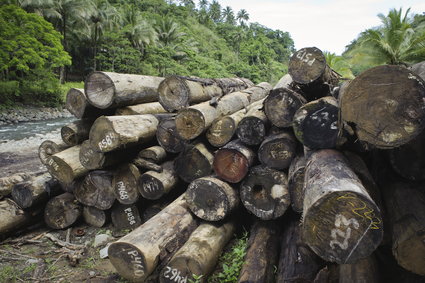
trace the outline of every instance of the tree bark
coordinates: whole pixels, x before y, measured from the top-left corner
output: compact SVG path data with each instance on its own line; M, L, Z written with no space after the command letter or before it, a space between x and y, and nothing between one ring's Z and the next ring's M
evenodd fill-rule
M106 224L107 220L107 215L105 211L103 210L98 209L94 207L86 206L85 207L84 205L82 214L85 222L86 223L91 226L99 228L104 226Z
M288 190L290 194L291 204L292 208L295 212L302 213L303 209L304 193L304 178L305 174L306 160L303 155L299 155L294 159L292 161L288 171Z
M160 122L156 133L156 137L159 145L164 148L167 152L174 153L178 153L184 150L187 144L188 143L179 136L176 128L176 124L175 117L167 119Z
M343 264L339 265L339 283L362 283L366 282L375 283L381 282L379 279L379 273L378 264L373 254L368 257L351 264Z
M397 147L406 143L418 136L425 126L425 82L419 76L405 68L400 66L395 66L385 65L372 68L362 73L351 82L340 98L341 118L348 132L353 132L360 142L365 142L376 147L385 149Z
M85 119L83 120L78 120L74 122L70 123L66 125L61 128L61 135L62 139L66 144L70 146L74 146L80 144L89 138L89 135L90 129L94 121L90 119Z
M247 88L253 86L252 82L246 79L240 78L205 79L176 76L169 76L159 86L158 90L159 94L159 101L167 111L172 112L176 110L180 110L193 104L209 100L215 98L219 98L226 94L242 90Z
M142 174L138 181L138 189L141 195L146 199L155 200L160 198L174 188L178 183L178 176L174 168L174 161L169 161L162 164L163 171L159 173L154 171L148 171Z
M82 183L75 189L74 194L76 199L81 203L87 206L93 206L99 209L104 210L111 208L115 200L112 184L112 174L107 171L96 170L88 173L85 177Z
M138 181L141 176L139 169L133 164L129 163L122 165L115 171L113 181L113 188L115 197L120 203L125 204L132 204L136 203L139 198Z
M14 185L22 182L26 181L31 178L31 175L30 175L26 173L16 173L18 174L8 175L10 176L0 178L0 199L11 194L12 189Z
M194 230L187 241L175 254L166 266L162 270L158 281L162 283L169 282L188 282L188 280L193 280L193 275L202 276L204 278L212 272L224 247L232 237L235 230L235 223L228 221L219 225L211 223L204 223Z
M265 137L267 133L269 122L263 110L262 111L263 105L250 109L245 116L240 122L236 130L237 137L244 143L248 145L252 145L252 146L261 144Z
M125 204L116 204L111 211L111 217L112 223L115 229L120 230L126 230L128 229L133 230L142 225L142 222L139 210L135 204L123 205Z
M179 136L186 140L191 140L201 135L206 129L210 127L215 119L228 115L247 107L254 102L262 99L266 97L270 91L271 85L264 82L247 89L231 93L224 96L213 106L208 101L188 107L179 111L176 117L176 128Z
M285 132L276 134L272 134L265 138L263 142L262 142L258 151L258 157L261 163L262 164L271 168L280 170L288 168L296 154L297 142L295 138L291 132Z
M120 275L129 280L139 282L143 282L146 277L153 272L160 261L164 261L164 258L175 252L178 248L182 246L197 225L197 221L188 208L183 194L155 216L133 231L117 241L111 244L108 250L109 258L112 264Z
M213 167L213 163L214 157L210 151L202 143L198 143L194 145L188 146L186 150L180 153L180 154L175 161L175 168L178 175L185 182L189 183L198 178L206 176L211 174Z
M114 108L125 106L158 101L158 93L157 91L160 84L164 79L160 77L148 76L129 74L122 74L110 72L93 72L85 79L85 93L89 102L94 106L101 109Z
M100 109L93 106L89 103L83 89L71 88L66 95L66 99L65 108L78 119L89 118L94 118L98 117L102 115L113 115L112 111L104 109Z
M248 176L243 181L240 188L240 195L241 201L247 210L259 218L265 220L275 219L283 215L289 206L290 204L290 198L287 186L287 177L285 173L280 171L263 166L256 166L251 169Z
M28 224L37 222L37 218L41 213L41 209L37 209L32 211L24 211L12 200L7 198L0 201L0 241L5 236L14 231Z
M94 123L90 131L89 138L91 145L97 150L103 152L107 152L119 149L133 146L145 143L151 140L155 135L159 121L156 117L150 114L146 114L144 115L112 116L103 116L98 118Z
M48 140L44 140L40 145L38 149L38 155L42 164L47 165L50 157L55 154L60 152L70 147L62 141L64 140L54 140L56 141Z
M239 199L237 191L227 183L215 177L202 177L191 182L188 187L186 193L186 200L191 211L198 217L204 220L211 221L218 221L223 219L238 207Z
M49 158L48 163L46 166L50 174L61 182L65 184L69 184L75 179L84 176L89 170L84 167L81 163L79 159L79 153L81 146L77 145L60 152L53 155Z
M256 220L252 227L251 227L247 250L238 280L239 283L262 283L275 282L274 267L276 266L279 252L279 242L280 230L278 224L273 221L266 221Z
M152 102L148 103L145 103L133 105L126 106L121 108L119 108L115 111L115 115L135 115L152 114L167 113L167 112L162 106L159 102Z
M308 160L305 175L305 191L303 211L303 226L305 241L315 252L325 260L341 264L352 263L371 254L375 250L382 240L383 234L381 212L348 164L342 154L337 151L328 149L314 152Z
M308 100L313 100L330 95L331 90L338 84L340 75L335 72L327 65L325 57L321 50L315 47L307 47L296 51L290 59L288 67L288 72L294 81L297 83L304 93Z
M73 225L82 214L82 208L73 195L69 193L64 193L49 200L45 207L44 214L44 218L45 222L50 228L57 229L63 229Z
M293 121L293 127L295 135L301 143L311 149L332 148L336 147L338 139L339 128L338 123L338 102L332 97L325 97L312 101L304 105L295 113Z
M243 144L240 140L234 140L223 147L216 151L214 158L213 165L214 170L218 177L228 182L233 183L238 183L245 177L254 162L255 156L255 152Z

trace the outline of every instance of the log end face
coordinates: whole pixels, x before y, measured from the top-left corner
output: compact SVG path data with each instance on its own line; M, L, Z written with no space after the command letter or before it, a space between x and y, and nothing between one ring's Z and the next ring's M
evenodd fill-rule
M183 151L185 147L185 143L182 139L177 132L175 121L174 119L168 119L160 122L157 129L156 136L157 140L161 147L163 147L167 152L176 153Z
M65 106L67 110L77 118L79 119L83 118L85 110L87 106L87 101L86 97L84 93L84 89L81 89L71 88L68 92L66 96L66 101Z
M161 181L156 178L155 177L145 173L139 178L138 187L140 194L145 198L151 200L155 200L161 198L165 193L164 187Z
M152 271L147 269L145 257L140 251L140 250L131 244L122 242L115 242L110 245L108 249L108 254L110 261L119 274L123 277L133 282L142 282Z
M258 157L261 163L270 167L274 169L287 169L290 165L296 154L296 147L297 145L295 139L288 135L281 135L281 137L276 136L272 138L265 140L260 146L258 153Z
M208 140L211 145L215 147L219 147L223 146L229 142L232 138L236 130L236 126L234 120L228 117L224 117L215 123L212 124L209 128L206 134Z
M178 257L172 259L166 267L161 271L160 278L161 283L192 282L188 280L193 280L193 275L205 275L201 267L197 261L187 257Z
M190 90L187 84L184 79L177 76L170 76L165 79L159 84L158 91L159 94L158 99L161 105L169 112L173 112L173 111L182 109L189 106L190 94Z
M238 137L244 144L251 145L259 145L263 141L266 134L266 126L264 122L260 119L256 117L244 117L239 124L236 132Z
M75 131L74 130L67 126L63 126L61 129L61 135L62 139L67 145L72 146L77 145L79 141Z
M326 66L326 60L321 50L315 47L306 47L308 48L303 48L294 53L289 62L288 71L294 81L300 84L308 84L318 79L325 72Z
M107 152L112 151L120 146L120 136L113 129L113 127L108 119L108 116L102 116L98 118L93 124L90 130L89 137L90 144L93 149L103 152ZM115 116L118 117L120 116Z
M214 157L213 166L215 173L222 179L228 182L233 183L238 183L247 175L250 164L248 159L242 154L239 151L231 149L221 148L223 149L218 150Z
M102 168L105 162L105 157L104 153L96 151L91 145L89 141L89 140L82 142L81 148L79 154L79 158L80 162L86 169L90 170L94 170Z
M29 183L23 182L25 183L19 183L13 186L12 188L11 195L14 201L23 209L31 207L31 206L33 202L33 195L31 187Z
M46 166L50 174L61 182L65 184L69 184L75 179L74 172L70 166L65 162L61 159L55 156L50 156L52 157L48 158Z
M176 125L176 129L179 136L185 140L190 140L195 138L202 134L206 126L204 117L201 112L195 109L188 108L180 110L175 119Z
M114 83L110 77L106 73L102 72L92 72L87 78L85 82L85 93L89 102L94 106L98 108L105 109L112 105L115 95L115 88Z
M408 270L412 272L420 275L425 277L425 237L422 231L422 237L419 233L411 236L410 238L406 239L402 242L398 242L393 244L393 253L399 265Z

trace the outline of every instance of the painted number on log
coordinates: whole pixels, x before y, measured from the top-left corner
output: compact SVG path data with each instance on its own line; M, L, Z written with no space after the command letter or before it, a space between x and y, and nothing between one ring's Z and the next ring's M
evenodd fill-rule
M149 181L143 184L143 188L146 193L152 193L160 190L159 189L159 188L157 183L152 181Z
M88 164L90 161L90 160L95 152L94 150L90 148L90 149L87 150L83 152L82 160L81 160L84 164Z
M169 279L172 281L179 283L186 283L187 281L187 276L181 276L180 273L182 273L178 270L172 268L168 266L167 265L166 270L164 273L164 277Z
M128 219L130 225L132 225L136 223L135 218L134 216L131 208L127 208L124 210L127 215L127 219Z
M125 200L130 198L129 197L127 190L126 192L126 187L123 181L120 181L116 183L118 189L119 195L119 197L121 200Z
M108 133L98 144L99 149L103 150L106 149L112 145L112 142L115 137L113 133Z
M49 158L48 160L48 164L52 169L53 167L54 171L58 171L59 167L59 165L52 159L54 158Z
M332 229L331 233L331 237L332 239L330 242L330 246L333 250L337 246L338 246L345 251L348 247L348 240L350 239L351 235L351 230L350 225L355 229L357 230L360 226L357 220L353 218L348 219L344 216L340 214L337 214L335 218L335 227L337 228ZM341 239L342 237L342 242L338 239L338 235Z
M131 264L133 265L134 275L138 277L140 277L144 276L144 269L141 256L139 254L137 251L129 251L128 254L129 255L131 256Z
M309 65L310 67L314 63L316 58L312 58L310 57L314 54L308 53L305 51L297 53L297 58L301 60L303 62Z

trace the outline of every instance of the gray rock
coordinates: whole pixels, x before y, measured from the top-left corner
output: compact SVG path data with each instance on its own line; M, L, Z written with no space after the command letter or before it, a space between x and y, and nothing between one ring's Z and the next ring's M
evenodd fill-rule
M93 246L96 247L98 247L107 244L107 243L116 240L111 235L105 234L98 234L100 235L96 235L94 241Z

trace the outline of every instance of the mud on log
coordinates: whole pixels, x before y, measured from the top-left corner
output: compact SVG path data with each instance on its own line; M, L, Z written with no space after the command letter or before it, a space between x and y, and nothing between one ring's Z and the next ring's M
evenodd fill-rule
M70 147L70 146L64 143L63 140L53 140L55 141L49 140L44 140L40 145L38 149L38 155L40 160L43 165L47 165L50 157L55 154L60 152Z
M93 72L85 79L85 93L89 102L96 107L102 109L119 107L149 102L153 102L158 101L158 93L157 91L159 84L165 79L160 77L148 76L129 74L122 74L110 72Z
M95 170L88 173L78 187L74 191L75 198L81 203L87 206L93 206L99 209L104 210L111 208L115 200L112 184L112 174L108 171L99 170Z
M291 132L283 132L279 133L270 135L264 139L259 148L258 153L258 158L262 164L271 168L282 170L282 169L286 169L290 166L291 162L295 156L297 147L297 142L294 136Z
M89 138L89 135L90 129L94 121L95 120L89 119L85 119L83 120L78 120L74 122L70 123L66 125L61 128L61 135L62 139L66 144L70 146L74 146L80 144L84 141Z
M305 191L303 213L303 235L306 242L314 252L325 260L342 264L347 263L352 263L371 254L382 241L383 233L383 225L380 211L348 164L342 154L335 150L326 149L313 152L308 160L305 175Z
M207 149L203 143L199 143L187 147L185 151L181 152L175 161L175 168L178 175L185 182L189 183L198 178L206 176L211 174L213 167L213 163L214 157L211 152Z
M177 185L178 181L178 176L174 168L174 161L169 161L162 164L162 172L148 171L142 174L138 180L138 189L141 195L146 199L155 200L160 198L171 190Z
M63 229L68 227L75 223L82 213L82 207L76 200L73 194L69 193L64 193L49 200L45 207L44 214L44 220L47 225L51 228L56 229Z

